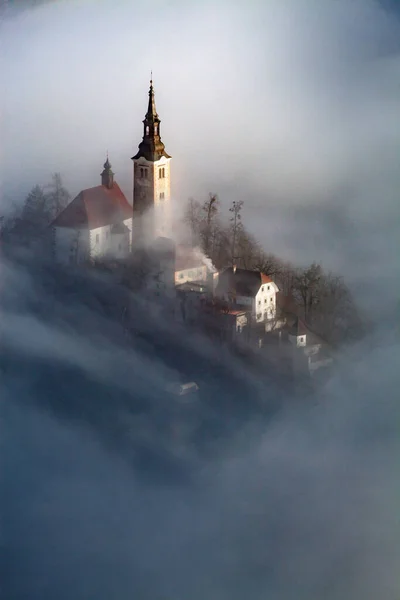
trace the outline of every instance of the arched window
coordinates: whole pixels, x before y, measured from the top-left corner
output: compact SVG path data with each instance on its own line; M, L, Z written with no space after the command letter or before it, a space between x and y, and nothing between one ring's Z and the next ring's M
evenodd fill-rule
M144 176L144 169L142 168L140 168L140 177L143 178Z
M165 170L166 169L162 168L162 177L165 178Z
M149 135L149 126L146 126L146 135Z

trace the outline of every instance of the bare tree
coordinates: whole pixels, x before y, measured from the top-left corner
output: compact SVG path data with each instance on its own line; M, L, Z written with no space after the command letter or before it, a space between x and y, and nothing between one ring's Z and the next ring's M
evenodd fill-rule
M219 209L219 201L216 194L210 193L209 198L203 205L202 210L202 219L200 231L204 253L211 258L213 253L212 242L216 240L213 232L215 228Z
M188 226L190 234L192 246L197 246L200 242L200 234L201 212L201 207L198 201L194 200L193 198L189 198L186 209L184 215L183 222Z
M239 201L233 201L232 205L229 211L232 215L230 219L231 225L232 240L231 247L231 257L232 265L236 263L237 257L236 253L237 247L237 241L239 234L243 232L243 226L241 220L241 212L243 205L243 201L241 200Z
M320 265L314 263L306 269L299 270L294 278L293 287L293 294L301 307L304 318L306 322L312 323L313 313L320 299L320 284L322 276L322 270Z

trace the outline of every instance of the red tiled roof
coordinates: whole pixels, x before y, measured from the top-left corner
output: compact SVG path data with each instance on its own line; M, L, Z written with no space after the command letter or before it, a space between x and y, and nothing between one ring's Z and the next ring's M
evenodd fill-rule
M273 283L273 280L268 276L263 273L260 273L261 277L261 280L262 284L269 283Z
M78 195L52 223L53 226L72 228L85 228L94 229L106 225L118 223L132 217L132 208L117 183L114 182L113 187L110 189L102 185L91 188L81 191Z

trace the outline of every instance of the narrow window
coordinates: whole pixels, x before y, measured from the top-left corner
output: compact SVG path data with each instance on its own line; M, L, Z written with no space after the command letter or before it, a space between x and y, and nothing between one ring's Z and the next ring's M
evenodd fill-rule
M264 286L262 286L261 291L262 292L264 292Z
M267 299L265 297L264 302L265 305L267 303Z
M162 178L162 169L159 169L159 178Z
M140 168L140 177L143 178L144 176L144 169L142 168Z
M261 300L258 301L258 306L262 305L261 304Z
M164 192L161 192L159 198L161 199L159 200L164 200L165 194Z
M165 170L166 169L162 168L162 178L165 178Z
M149 126L146 126L146 135L149 135Z
M270 286L268 286L267 288L268 292L270 290Z
M96 244L100 243L99 242L99 234L96 234Z

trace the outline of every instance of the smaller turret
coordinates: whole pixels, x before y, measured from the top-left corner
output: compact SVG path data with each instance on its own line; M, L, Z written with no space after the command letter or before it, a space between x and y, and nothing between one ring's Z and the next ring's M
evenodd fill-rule
M109 161L108 154L107 157L106 161L103 166L104 166L104 169L102 173L101 172L101 177L102 185L110 189L113 187L114 181L114 174L111 168L111 165Z

